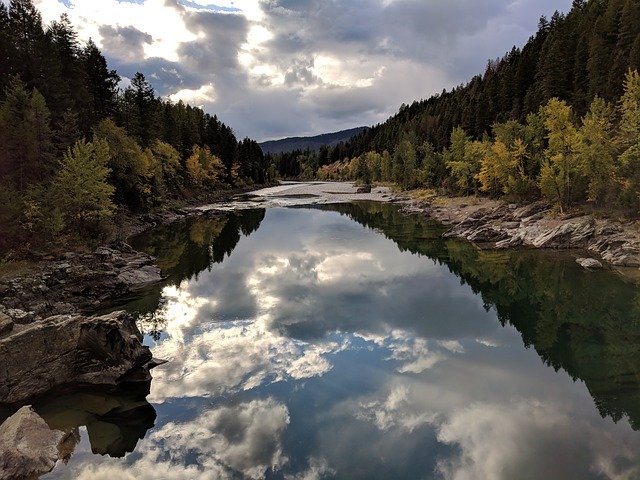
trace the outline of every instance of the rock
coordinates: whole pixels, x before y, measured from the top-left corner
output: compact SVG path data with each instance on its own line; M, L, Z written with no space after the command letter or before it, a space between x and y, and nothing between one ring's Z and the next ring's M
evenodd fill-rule
M20 403L53 390L71 390L79 386L100 386L108 388L116 387L125 377L138 369L142 369L153 359L150 350L141 343L142 337L132 317L125 312L115 312L101 317L88 317L77 315L62 315L50 317L29 325L10 335L0 338L0 356L2 363L0 370L0 404L11 404Z
M157 266L147 265L140 268L124 271L118 275L117 279L127 285L127 287L133 290L138 289L151 284L156 283L162 280L161 271Z
M12 331L14 324L13 320L7 315L3 313L0 313L0 336L1 336Z
M371 185L363 185L365 186L358 187L356 191L357 194L370 193L371 193Z
M518 219L521 219L535 215L537 215L544 211L548 208L546 204L542 202L534 202L534 203L523 206L514 210L513 212L513 216Z
M561 223L558 227L545 231L531 241L532 245L538 248L579 248L587 246L587 240L592 237L595 230L591 222L584 222L582 223Z
M579 258L575 260L579 265L586 269L601 269L603 268L603 264L599 261L595 259L591 258Z
M64 432L57 430L51 430L43 419L29 406L24 406L0 425L0 480L13 480L35 478L52 470L59 457L58 447L66 436Z
M15 308L8 308L5 312L15 323L19 324L24 325L32 323L36 318L35 312L28 312L21 309Z

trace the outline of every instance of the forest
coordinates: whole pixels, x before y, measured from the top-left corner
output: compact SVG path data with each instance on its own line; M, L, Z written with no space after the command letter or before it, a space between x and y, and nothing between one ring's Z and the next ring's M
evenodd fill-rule
M267 183L270 179L268 165L258 144L251 139L237 140L231 127L199 108L159 97L143 74L138 71L125 89L119 88L121 77L108 66L105 58L92 40L82 43L66 15L46 26L31 0L11 0L8 7L0 1L0 186L0 252L11 250L29 250L52 243L101 238L111 230L116 216L157 211L173 203L197 199L203 200L226 190Z
M332 148L323 148L318 152L303 151L289 152L272 158L282 176L307 178L360 180L364 182L394 182L403 189L434 188L446 194L464 195L479 194L523 200L544 197L562 210L573 204L589 204L596 207L619 208L636 215L640 210L640 79L637 70L640 66L640 3L635 0L575 0L568 14L555 13L550 20L542 16L536 34L521 48L515 47L502 58L488 62L485 74L476 76L468 83L424 100L401 106L399 112L387 120Z

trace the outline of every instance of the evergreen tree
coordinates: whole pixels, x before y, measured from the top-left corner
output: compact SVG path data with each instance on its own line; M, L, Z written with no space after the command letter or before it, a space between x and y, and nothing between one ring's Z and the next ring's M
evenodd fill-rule
M0 176L9 180L21 191L25 190L30 184L39 183L50 177L54 166L52 132L49 125L50 115L44 99L40 93L34 89L30 94L26 89L25 85L17 78L13 78L5 94L5 99L0 106L0 143L2 147L0 151Z

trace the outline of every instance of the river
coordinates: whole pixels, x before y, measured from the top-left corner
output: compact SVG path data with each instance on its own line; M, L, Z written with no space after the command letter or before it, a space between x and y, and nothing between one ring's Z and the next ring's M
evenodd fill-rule
M394 204L355 202L346 204L244 209L194 218L153 230L136 239L134 246L157 256L168 280L120 306L136 314L154 355L170 362L155 369L148 397L123 399L88 394L47 402L36 408L50 424L78 426L73 452L44 479L321 479L569 479L640 478L640 288L611 271L585 272L564 254L524 250L483 251L468 243L441 238L443 228L418 216L403 216Z

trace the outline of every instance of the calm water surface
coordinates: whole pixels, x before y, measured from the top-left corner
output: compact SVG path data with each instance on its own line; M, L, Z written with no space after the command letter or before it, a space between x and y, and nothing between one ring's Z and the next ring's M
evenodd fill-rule
M38 406L50 423L82 425L77 432L73 455L44 479L208 479L229 478L318 479L322 478L373 479L571 479L640 478L640 289L610 272L582 272L570 258L552 254L480 251L470 244L440 239L441 228L416 217L402 217L391 204L352 204L311 209L283 208L234 212L213 218L199 218L160 229L137 240L136 246L157 255L169 280L124 307L140 315L140 325L155 356L171 361L155 370L148 399L86 396Z

